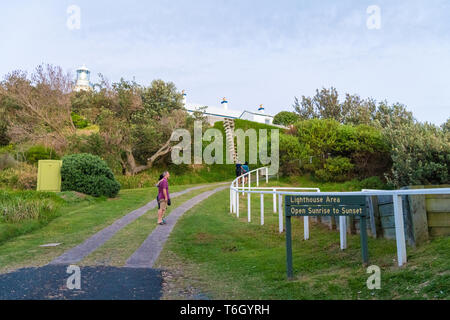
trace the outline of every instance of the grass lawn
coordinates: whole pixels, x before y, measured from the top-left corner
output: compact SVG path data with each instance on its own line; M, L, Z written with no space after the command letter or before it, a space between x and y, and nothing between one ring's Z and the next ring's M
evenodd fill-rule
M225 190L204 201L185 214L177 223L156 265L174 276L166 278L165 299L185 298L183 293L193 288L213 299L450 299L450 238L437 238L415 249L408 246L408 264L402 268L397 267L395 241L369 238L369 263L381 267L381 290L367 290L366 281L370 275L366 273L366 268L362 266L359 235L348 235L348 249L342 252L339 247L339 233L319 224L312 224L308 241L303 241L303 219L293 218L293 258L295 279L291 281L286 280L286 261L285 234L278 234L278 215L272 212L271 197L265 196L265 226L260 225L259 196L252 196L252 222L247 224L247 197L241 198L240 205L241 219L229 213L229 191ZM323 191L332 189L325 186L319 186ZM270 184L282 184L274 182Z
M79 264L82 265L98 265L123 266L128 258L140 247L143 242L150 234L154 230L156 226L158 208L156 207L145 214L121 230L102 246L82 260ZM215 184L189 192L181 196L174 198L166 213L166 217L176 208L188 200L206 191L215 189L219 185Z
M56 215L58 216L46 225L39 229L17 237L5 242L0 245L0 273L7 272L25 266L40 266L44 265L61 254L65 251L79 244L92 235L111 224L117 219L137 208L141 207L154 198L156 194L156 187L144 189L123 190L119 193L118 197L114 199L105 199L94 202L91 200L71 202L58 208ZM177 185L170 188L171 192L181 191L194 185ZM61 243L61 245L56 247L40 247L38 246L47 243Z

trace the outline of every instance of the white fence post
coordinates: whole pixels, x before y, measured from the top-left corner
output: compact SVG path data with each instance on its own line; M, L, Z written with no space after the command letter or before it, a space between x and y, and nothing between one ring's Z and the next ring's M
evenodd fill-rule
M268 183L268 169L267 166L265 172L266 170L266 183Z
M340 236L340 246L341 250L347 249L347 235L346 216L339 216L339 220Z
M230 213L234 212L233 211L233 195L231 187L230 189Z
M407 262L406 249L405 237L404 230L404 224L403 213L402 200L401 196L397 195L393 195L394 216L396 236L397 250L398 261L398 265L401 266Z
M276 213L277 211L277 205L276 192L275 194L276 190L277 189L272 189L274 193L273 194L273 212Z
M235 191L233 191L233 213L236 213L236 202L237 202L236 200L237 196L237 192Z
M236 213L238 219L239 217L239 199L240 195L239 197L239 192L237 192L236 197Z
M309 240L309 216L304 216L304 240Z
M261 207L261 225L264 225L264 194L261 193L260 195Z
M248 222L251 222L251 195L248 191Z
M259 169L257 169L256 174L256 186L259 187Z
M280 193L278 196L278 205L279 223L279 232L282 233L283 231L283 218L282 201L282 196Z

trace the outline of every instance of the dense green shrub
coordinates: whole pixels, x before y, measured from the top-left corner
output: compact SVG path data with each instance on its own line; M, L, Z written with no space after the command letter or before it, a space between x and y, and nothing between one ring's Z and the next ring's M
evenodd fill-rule
M283 125L286 126L295 124L300 119L298 114L294 112L284 111L282 111L280 112L274 116L273 120L273 124Z
M36 145L28 149L25 153L25 157L28 163L32 164L36 164L40 160L56 160L60 159L55 150L52 149L41 145Z
M386 189L387 187L385 183L379 178L381 177L373 176L375 177L371 177L364 179L361 181L360 182L361 189Z
M103 160L97 156L84 153L82 154L76 154L65 156L63 159L63 164L61 169L62 183L62 190L72 191L76 191L97 197L101 196L114 197L117 195L120 189L120 185L116 180L111 170Z
M439 127L429 124L416 123L411 125L405 125L401 127L385 127L384 132L392 147L391 155L393 163L392 169L390 173L386 175L388 181L392 186L399 187L411 185L436 184L446 184L450 183L450 133Z
M301 160L304 156L303 150L297 138L291 135L281 134L280 137L279 149L280 165L279 169L282 175L288 176L291 175L298 175L300 172L300 168L299 164Z
M343 157L337 157L335 158L329 158L327 159L323 169L316 170L315 173L316 177L320 180L328 182L329 181L341 182L344 181L349 180L351 172L355 165L351 163L350 159Z
M373 176L381 176L390 169L391 162L390 158L388 142L379 129L365 125L344 125L332 119L312 119L298 122L288 133L298 139L301 160L298 161L301 171L305 173L314 173L320 180L327 181L341 181L345 179L357 178L362 179ZM283 167L286 162L285 158L280 156ZM280 142L280 153L282 153L283 146Z
M79 129L83 129L89 126L89 121L84 118L76 113L72 111L71 115L72 121L75 127Z

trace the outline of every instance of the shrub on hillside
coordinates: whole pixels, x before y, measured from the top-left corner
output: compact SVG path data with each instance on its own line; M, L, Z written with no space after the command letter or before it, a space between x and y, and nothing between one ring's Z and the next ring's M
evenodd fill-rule
M37 183L37 169L36 167L23 162L18 162L15 166L7 169L0 170L0 187L4 188L24 190L29 190L36 189Z
M89 121L84 118L76 113L72 111L71 116L74 126L78 129L83 129L89 126Z
M273 124L283 125L286 126L295 124L296 122L300 120L300 118L298 114L294 112L284 111L282 111L280 112L274 116L273 120Z
M360 182L361 189L376 189L380 190L385 189L388 187L386 185L379 177L375 176L373 177L371 177L364 179L361 181Z
M41 145L36 145L28 149L25 153L25 157L28 163L32 164L36 164L40 160L56 160L60 159L55 150L52 149Z
M439 127L429 124L416 123L411 125L407 125L400 127L388 127L384 129L384 133L389 140L392 147L391 155L393 163L391 172L387 175L387 179L390 184L396 187L412 185L437 184L446 184L450 183L450 133Z
M76 154L65 156L63 159L63 164L61 169L62 183L62 190L67 191L76 191L97 197L101 196L114 197L117 195L120 189L120 185L115 178L113 173L111 170L103 160L97 156L83 153L85 154Z
M390 164L389 145L387 140L379 129L365 125L344 125L334 120L328 119L312 119L298 122L292 130L288 131L288 134L294 136L298 139L302 152L301 167L302 171L306 172L315 173L321 180L330 181L336 181L342 178L346 175L350 177L354 176L363 179L372 176L381 176L390 169ZM349 163L354 165L351 171L343 174L329 171L336 169L336 165L341 166L345 164L343 162L338 165L336 162L326 164L331 159L347 158ZM283 148L280 143L280 150ZM327 164L328 168L324 168Z
M338 157L332 158L327 159L323 169L316 170L315 173L316 177L321 180L327 182L331 181L340 182L345 181L350 179L352 170L353 170L354 166L348 158L342 157Z
M9 168L13 168L17 165L17 161L15 160L13 156L12 156L8 153L2 153L4 154L0 154L0 170L8 169Z

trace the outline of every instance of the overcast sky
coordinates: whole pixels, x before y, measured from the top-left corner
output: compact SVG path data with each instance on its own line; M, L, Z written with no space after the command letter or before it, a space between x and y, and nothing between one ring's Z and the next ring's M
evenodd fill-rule
M94 83L99 72L112 81L118 81L122 77L146 84L157 78L174 82L179 90L184 89L188 92L188 102L217 106L223 96L229 99L229 108L255 110L259 104L264 104L268 113L274 114L282 110L292 110L293 96L313 95L317 88L335 86L342 97L346 93L356 93L364 97L403 103L412 111L418 120L442 124L450 115L450 0L399 0L377 1L354 0L317 1L215 0L87 1L75 0L41 1L3 1L0 5L0 73L3 75L15 69L33 70L39 63L52 63L72 72L84 63L92 70ZM367 8L374 4L380 8L381 25L379 29L369 29ZM66 11L73 4L81 9L80 29L68 28L67 22L73 16Z

